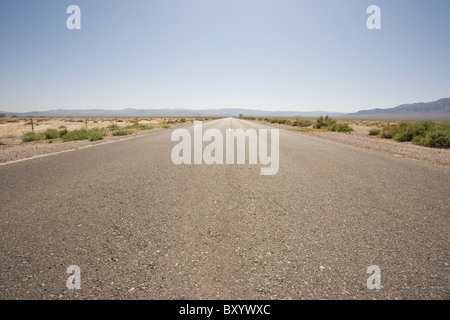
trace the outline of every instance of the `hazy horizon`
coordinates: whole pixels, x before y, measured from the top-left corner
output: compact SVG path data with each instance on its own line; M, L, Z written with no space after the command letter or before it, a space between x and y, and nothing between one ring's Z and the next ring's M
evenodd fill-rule
M398 105L390 107L382 108L375 108L359 109L354 111L346 112L341 111L337 110L335 111L323 109L311 110L306 109L302 110L289 110L281 109L277 110L252 108L242 107L234 107L212 108L207 107L203 108L185 107L150 107L136 108L132 107L116 108L110 108L106 107L100 108L92 107L94 108L68 108L58 107L40 110L27 110L16 113L22 113L43 112L63 110L66 111L76 110L85 111L95 110L112 111L121 111L129 109L134 110L194 110L192 111L200 110L231 110L238 109L255 111L278 112L288 112L311 113L325 112L336 113L343 113L341 114L353 113L359 111L374 109L388 109L400 106ZM435 102L433 101L416 101L418 102L405 103L399 105L420 103L424 103ZM16 111L12 111L4 110L0 109L1 112L8 112L12 113ZM443 99L450 99L450 98L445 97L435 100L437 101Z
M0 111L21 113L35 111L89 109L117 110L128 109L243 109L269 111L315 112L320 111L349 113L374 108L392 108L402 104L434 101L450 96L450 37L447 32L450 28L450 2L445 0L421 1L352 0L342 1L247 0L213 1L198 0L182 1L85 1L44 1L5 0L0 3L0 39L4 48L0 53ZM368 5L377 4L381 10L381 30L369 30L366 26ZM66 25L68 5L77 4L81 10L81 30L69 30Z

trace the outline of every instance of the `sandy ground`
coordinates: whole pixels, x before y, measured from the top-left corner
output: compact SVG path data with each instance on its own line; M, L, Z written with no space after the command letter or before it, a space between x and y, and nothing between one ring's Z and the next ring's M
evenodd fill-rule
M61 129L65 128L70 131L86 128L86 123L84 118L34 118L33 122L34 126L34 131L38 133L46 130L50 128L55 129ZM0 138L6 145L15 144L20 144L21 140L20 138L24 133L32 131L32 129L29 118L27 119L17 119L18 122L11 122L0 123ZM125 118L121 119L107 118L94 119L87 120L87 125L88 129L97 128L105 128L113 124L116 124L122 127L132 124L136 118ZM166 118L153 118L150 120L142 119L139 120L139 124L143 124L157 126L164 124L170 119ZM7 119L11 121L11 117Z

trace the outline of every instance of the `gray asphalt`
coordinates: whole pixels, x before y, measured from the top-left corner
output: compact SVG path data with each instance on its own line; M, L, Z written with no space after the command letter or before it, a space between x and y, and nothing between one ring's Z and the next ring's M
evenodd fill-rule
M280 130L280 169L273 177L260 175L260 165L174 165L169 154L176 143L170 140L171 129L146 136L26 161L0 166L0 299L449 299L449 216L450 172L448 168L430 165L323 140L292 131ZM207 121L203 128L218 128L224 132L229 128L270 128L258 123L234 119ZM81 269L81 289L68 289L66 268L75 264ZM377 264L381 271L381 286L379 290L367 288L367 267Z

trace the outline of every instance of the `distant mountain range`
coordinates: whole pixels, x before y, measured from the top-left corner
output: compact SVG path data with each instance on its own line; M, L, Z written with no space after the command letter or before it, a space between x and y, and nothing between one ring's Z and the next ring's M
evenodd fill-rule
M419 120L419 119L426 120L450 120L450 98L444 98L436 101L424 103L424 102L409 104L403 104L393 108L383 109L376 109L364 110L344 116L345 118L360 119L386 119Z
M444 98L433 102L406 104L401 105L393 108L362 110L355 113L342 113L322 111L303 112L301 111L270 111L243 109L236 108L224 109L204 109L200 110L186 109L131 109L131 108L120 110L88 109L66 110L62 109L46 111L25 112L25 113L4 112L0 111L7 116L17 115L19 117L93 117L194 117L198 116L205 117L237 117L241 114L245 116L262 117L297 117L314 118L323 115L338 118L367 119L417 120L421 119L438 120L450 120L450 98Z
M305 112L283 111L269 111L233 108L227 109L204 109L200 110L188 109L129 109L117 110L95 109L88 109L66 110L62 109L46 111L40 111L20 113L8 112L0 111L8 116L16 115L19 117L80 117L194 117L198 116L205 117L238 117L241 113L245 116L262 117L317 117L327 114L334 117L339 117L347 113L341 113L321 111Z

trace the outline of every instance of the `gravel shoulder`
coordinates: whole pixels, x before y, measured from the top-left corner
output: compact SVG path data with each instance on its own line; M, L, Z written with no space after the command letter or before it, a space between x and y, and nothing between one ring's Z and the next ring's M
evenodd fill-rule
M424 162L445 167L450 167L450 149L430 148L416 145L410 142L398 142L394 140L385 139L375 136L369 136L367 132L374 127L364 126L351 126L355 130L349 133L329 132L302 131L291 126L285 125L265 123L266 125L292 131L296 131L302 134L316 137L361 148L368 149L398 157Z

